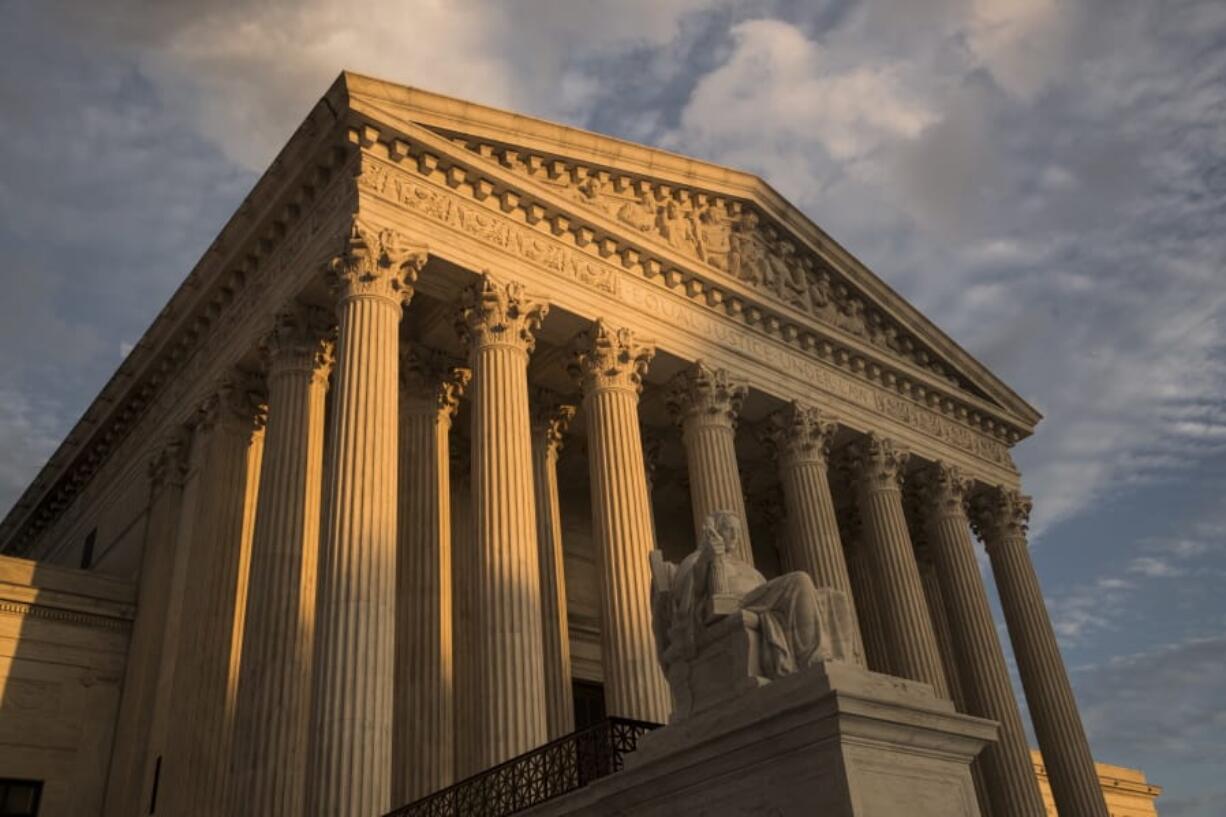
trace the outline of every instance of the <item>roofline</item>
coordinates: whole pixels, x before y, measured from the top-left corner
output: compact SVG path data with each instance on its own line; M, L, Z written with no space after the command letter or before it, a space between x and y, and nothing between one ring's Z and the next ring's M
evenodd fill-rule
M695 176L715 190L755 199L795 233L810 236L819 250L835 256L844 265L856 271L878 298L888 302L900 320L952 361L962 364L984 390L1021 424L1032 431L1042 417L1040 412L854 255L758 175L692 157L536 117L379 79L347 70L342 71L326 96L340 108L351 109L350 96L380 99L420 112L423 123L459 131L474 124L493 130L487 137L525 144L524 131L534 131L531 141L545 144L564 155L577 149L595 153L610 161L633 164L639 172L656 175L678 173Z

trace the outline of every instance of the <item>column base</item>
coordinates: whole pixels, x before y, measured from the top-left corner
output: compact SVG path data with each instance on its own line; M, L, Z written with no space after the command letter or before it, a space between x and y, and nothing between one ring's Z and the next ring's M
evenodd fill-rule
M581 814L593 817L633 814L637 817L681 817L718 814L768 814L779 817L981 817L969 766L981 750L996 739L996 723L956 713L950 701L937 698L929 686L874 673L840 662L827 662L761 687L682 722L665 727L642 738L638 750L626 758L626 769L586 788L524 812L525 817L558 817Z

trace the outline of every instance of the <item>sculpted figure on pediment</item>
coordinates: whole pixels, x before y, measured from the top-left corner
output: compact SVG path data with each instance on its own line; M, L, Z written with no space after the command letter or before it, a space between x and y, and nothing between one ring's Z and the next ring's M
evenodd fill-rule
M575 189L585 204L607 210L605 198L609 187L607 179L597 176L587 176Z
M692 211L685 209L675 200L669 199L659 210L659 223L660 233L672 249L687 255L701 258L698 248L697 233Z
M708 202L698 212L698 243L700 255L709 265L722 271L728 271L728 259L732 246L732 229L731 222L721 204L714 202Z
M803 309L806 307L806 289L803 270L799 260L795 253L795 245L786 239L777 242L776 251L767 256L773 277L773 289L780 298L790 305Z
M759 221L757 215L751 211L747 211L739 218L731 237L731 251L729 257L729 272L738 279L756 286L763 284L766 278L766 253L759 236L758 229Z
M656 229L657 221L657 208L652 191L645 188L639 190L635 201L624 203L617 213L617 218L623 223L641 232L651 232Z
M834 322L838 310L834 298L834 291L828 272L819 269L806 271L806 277L810 307L813 313L827 322Z

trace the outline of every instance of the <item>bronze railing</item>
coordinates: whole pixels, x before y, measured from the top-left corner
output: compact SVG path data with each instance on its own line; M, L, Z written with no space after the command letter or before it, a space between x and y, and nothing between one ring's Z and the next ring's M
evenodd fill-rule
M588 728L574 732L468 778L440 791L388 813L385 817L504 817L583 787L600 778L621 770L624 756L637 748L639 738L660 725L652 723L619 718L610 718Z

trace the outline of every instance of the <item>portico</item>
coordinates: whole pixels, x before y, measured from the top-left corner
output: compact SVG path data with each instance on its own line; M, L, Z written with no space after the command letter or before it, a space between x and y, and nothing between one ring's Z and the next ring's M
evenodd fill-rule
M161 628L138 629L130 661L170 653L120 707L126 767L113 769L107 814L126 815L148 800L154 775L202 780L238 814L376 815L529 750L572 728L571 680L601 683L607 714L663 722L671 706L651 634L648 555L656 547L676 561L693 547L696 522L721 509L741 517L748 559L768 576L795 569L853 598L858 660L872 670L928 684L970 714L1000 722L999 740L976 761L980 798L995 817L1040 817L1044 810L976 557L971 525L986 547L1055 801L1065 815L1106 815L1093 763L1026 545L1029 505L1009 449L1032 432L1040 415L757 177L646 148L345 73L306 121L138 349L98 436L78 439L83 484L115 477L123 464L191 455L182 498L151 527L212 582L183 599L209 626L178 631L179 655L163 649ZM16 509L3 530L6 548L34 554L70 531L63 505L101 501L49 485ZM209 740L177 738L184 701L201 702L195 717ZM177 815L213 813L205 795L175 801Z

